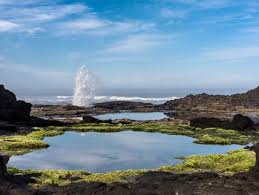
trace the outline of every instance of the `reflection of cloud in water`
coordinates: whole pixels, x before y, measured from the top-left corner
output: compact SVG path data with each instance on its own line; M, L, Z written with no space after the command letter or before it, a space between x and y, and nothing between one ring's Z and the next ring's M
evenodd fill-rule
M86 133L79 133L80 136L85 137L86 135Z
M63 135L44 139L51 145L48 149L40 150L21 156L11 157L9 165L20 168L47 169L67 169L76 170L83 169L90 172L103 172L121 169L142 168L152 168L180 162L173 158L177 157L195 154L220 153L224 153L229 150L241 148L235 145L229 146L215 146L194 144L192 138L155 133L136 132L130 131L123 131L125 132L109 133L103 133L89 132L83 133L67 132Z

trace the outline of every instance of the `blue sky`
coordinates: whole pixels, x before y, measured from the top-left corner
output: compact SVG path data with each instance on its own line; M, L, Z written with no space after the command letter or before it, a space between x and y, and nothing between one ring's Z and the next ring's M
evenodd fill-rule
M69 89L73 87L74 76L80 65L86 65L98 78L100 85L107 88L234 88L253 87L259 85L259 1L253 0L114 0L87 0L83 1L61 0L0 0L0 82L11 88L50 89Z

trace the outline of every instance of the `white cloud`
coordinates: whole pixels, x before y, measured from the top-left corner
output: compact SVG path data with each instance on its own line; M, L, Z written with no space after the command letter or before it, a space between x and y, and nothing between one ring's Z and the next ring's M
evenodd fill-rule
M101 20L97 18L87 18L83 19L77 20L65 22L60 24L60 29L69 32L73 32L75 33L80 31L91 30L99 28L101 28L107 25L107 22L103 20Z
M224 8L229 6L232 5L232 1L230 0L172 0L174 1L185 4L197 7L203 9L215 9Z
M167 8L163 8L162 10L161 8L161 16L165 18L181 19L185 17L187 14L188 13L187 10L176 10Z
M54 5L35 6L29 7L31 6L21 7L17 7L15 6L6 8L5 6L0 7L0 16L3 18L7 18L14 21L25 22L45 22L59 19L65 17L69 15L76 14L84 12L88 8L84 5L80 4L62 5L58 5L54 4Z
M2 20L0 20L0 33L4 33L8 32L12 33L19 32L25 32L29 34L33 34L37 32L42 32L45 30L39 27L32 27L30 28L23 25L8 21Z
M0 18L5 21L9 21L9 24L1 24L5 25L0 32L12 31L19 32L24 32L32 34L34 33L43 31L58 35L64 35L88 33L94 35L103 35L119 33L129 33L143 31L154 28L155 24L151 23L136 21L114 21L107 19L103 19L89 9L87 5L81 3L65 4L61 4L56 1L29 0L15 3L13 0L8 1L4 0L0 0Z
M19 29L19 25L15 23L9 21L1 20L0 21L0 32L9 32L17 29L18 27Z
M83 34L102 35L106 35L120 33L131 33L148 31L153 29L155 25L152 23L148 23L137 21L128 21L120 22L107 20L99 18L96 16L91 15L87 18L79 19L71 21L63 22L58 25L58 34L60 35L73 34Z
M219 50L209 51L205 52L203 56L205 59L209 60L218 61L216 60L222 61L241 60L242 60L255 57L259 57L259 46L256 46L252 47L239 47L241 48L236 47L228 48L224 48Z
M138 35L133 35L129 36L125 39L122 40L115 43L106 50L106 52L111 53L128 53L128 52L132 53L144 51L148 50L156 46L158 46L168 41L170 37L156 34L136 34Z
M34 4L45 1L47 0L17 0L19 1L15 0L0 0L0 5L27 5Z
M59 20L64 19L68 16L72 15L81 14L89 11L87 6L79 3L63 5L65 4L58 4L51 2L47 4L41 3L40 0L33 1L29 0L20 2L10 1L0 0L0 32L10 32L10 31L31 33L30 34L44 30L43 24L48 23Z

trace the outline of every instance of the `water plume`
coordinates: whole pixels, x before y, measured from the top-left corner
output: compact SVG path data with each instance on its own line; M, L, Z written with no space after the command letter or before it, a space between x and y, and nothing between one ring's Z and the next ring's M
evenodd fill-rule
M89 107L93 101L95 96L95 78L94 74L89 71L86 67L87 66L82 66L77 73L75 81L75 86L73 98L72 103L77 106Z

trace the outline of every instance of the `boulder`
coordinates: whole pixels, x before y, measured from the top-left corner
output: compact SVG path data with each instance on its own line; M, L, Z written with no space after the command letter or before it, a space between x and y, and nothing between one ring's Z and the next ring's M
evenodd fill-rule
M2 154L0 154L0 176L7 176L8 174L6 164L7 164L9 160L9 156Z
M84 117L83 115L83 123L112 123L112 120L100 120L96 118L89 115L85 115Z
M32 105L23 101L17 101L15 94L10 91L5 89L3 85L0 85L0 120L13 122L26 121L30 120L30 114Z
M196 118L191 120L190 122L190 126L198 128L214 128L212 127L219 128L230 129L231 127L231 122L229 121L224 121L220 119L216 118L212 118L202 117L200 118Z
M189 124L193 127L202 128L211 128L215 127L216 128L231 129L243 131L247 130L251 130L254 129L254 123L249 117L241 115L242 114L238 114L234 116L232 121L223 120L216 118L209 118L205 117L192 119Z
M112 120L112 123L115 124L130 124L135 121L133 120L129 120L131 119L122 118L124 119L118 119Z
M233 129L240 130L248 130L253 129L255 124L254 123L249 117L241 115L242 114L238 114L234 116L232 122Z
M104 121L95 118L89 115L85 115L84 117L83 115L83 122L86 123L100 123Z

